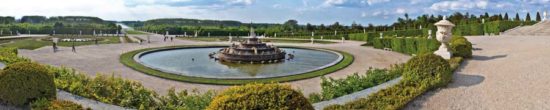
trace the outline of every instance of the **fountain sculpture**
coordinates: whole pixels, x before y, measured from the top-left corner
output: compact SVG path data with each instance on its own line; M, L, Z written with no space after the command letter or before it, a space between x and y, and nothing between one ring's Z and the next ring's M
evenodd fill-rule
M261 42L261 40L257 38L255 32L254 34L254 29L251 28L250 34L250 38L247 40L242 42L241 41L239 45L232 44L230 47L222 49L217 53L217 59L224 62L248 63L273 63L277 62L284 61L286 53L286 52L273 45L268 45L265 43ZM294 56L289 54L289 58L290 57Z

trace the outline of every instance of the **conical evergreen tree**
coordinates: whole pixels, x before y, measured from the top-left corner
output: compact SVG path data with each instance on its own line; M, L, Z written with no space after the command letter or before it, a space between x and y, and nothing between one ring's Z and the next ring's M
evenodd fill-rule
M516 13L516 15L514 21L520 21L519 13Z
M539 12L537 12L536 17L536 21L541 21L541 17Z
M531 18L529 13L527 13L525 21L531 21Z
M505 13L504 18L504 20L509 20L509 17L507 13Z

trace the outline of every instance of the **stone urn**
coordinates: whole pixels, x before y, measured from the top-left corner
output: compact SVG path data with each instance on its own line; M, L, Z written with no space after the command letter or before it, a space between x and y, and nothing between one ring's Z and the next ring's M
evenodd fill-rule
M445 19L442 20L434 24L437 26L436 38L441 44L439 48L434 54L438 55L444 58L445 59L449 59L451 58L451 54L448 49L448 43L452 37L452 29L455 25L449 21Z

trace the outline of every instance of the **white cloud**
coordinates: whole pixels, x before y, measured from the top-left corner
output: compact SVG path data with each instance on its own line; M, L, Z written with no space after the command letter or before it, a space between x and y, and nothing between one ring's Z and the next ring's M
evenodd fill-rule
M364 6L377 4L379 3L388 2L392 0L325 0L322 5L323 6L331 6L348 7L360 7Z
M234 5L250 5L255 1L253 0L223 0L225 1L229 4Z
M378 3L388 2L391 0L367 0L367 3L370 5Z
M474 9L486 9L489 3L487 0L458 0L456 1L444 1L435 3L431 5L430 9L437 11L460 11Z
M395 12L397 14L405 14L406 12L407 11L403 8L397 8Z

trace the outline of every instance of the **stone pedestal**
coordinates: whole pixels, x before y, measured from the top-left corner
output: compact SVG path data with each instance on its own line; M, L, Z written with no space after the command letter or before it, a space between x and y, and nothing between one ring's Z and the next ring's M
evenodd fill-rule
M452 56L451 52L449 52L447 46L442 44L437 51L434 52L434 54L438 55L445 59L450 59Z

